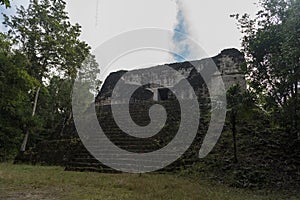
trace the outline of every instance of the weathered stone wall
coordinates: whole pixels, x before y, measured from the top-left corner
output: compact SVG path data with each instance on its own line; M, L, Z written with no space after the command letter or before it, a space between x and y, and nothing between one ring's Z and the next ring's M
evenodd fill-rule
M242 89L246 89L246 83L244 74L241 71L241 67L245 62L243 54L235 49L228 49L222 51L220 54L210 59L205 59L188 62L168 64L144 69L133 70L128 73L125 71L114 72L107 78L96 101L101 105L110 104L110 99L113 90L118 81L121 81L123 85L123 89L138 85L143 87L140 90L139 98L133 97L133 101L137 101L138 99L145 100L149 99L160 100L158 92L159 88L175 88L181 80L184 79L188 80L198 97L209 97L207 87L199 72L207 67L211 67L213 61L219 70L212 74L210 81L212 82L217 80L217 77L222 77L226 89L228 89L235 84L239 84ZM180 95L188 99L192 96L192 91L187 91L185 88L180 91ZM152 97L146 95L147 91L152 93ZM173 71L164 69L167 67L174 69ZM121 98L117 104L124 103ZM146 84L151 82L155 82L158 84ZM142 98L146 96L148 98Z

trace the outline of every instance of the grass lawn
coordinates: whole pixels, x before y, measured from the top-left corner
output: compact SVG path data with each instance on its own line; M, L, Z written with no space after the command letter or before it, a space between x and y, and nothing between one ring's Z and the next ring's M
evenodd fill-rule
M144 174L140 176L136 174L107 174L83 172L67 172L61 167L50 167L19 165L14 165L5 163L0 165L0 199L10 200L15 199L31 199L35 200L46 199L92 199L97 200L116 199L120 200L125 199L140 199L144 200L163 199L176 199L180 200L187 199L195 199L199 200L203 199L220 200L233 200L284 199L288 197L274 194L268 194L262 191L258 192L231 188L221 185L217 185L201 179L191 178L175 175L153 174ZM287 199L294 199L290 197Z

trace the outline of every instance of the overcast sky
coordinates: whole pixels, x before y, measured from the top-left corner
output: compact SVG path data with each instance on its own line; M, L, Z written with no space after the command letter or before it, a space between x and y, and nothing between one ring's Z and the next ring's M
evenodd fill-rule
M236 26L236 21L228 16L235 13L248 13L254 16L258 9L255 4L258 0L182 0L84 0L67 0L67 9L72 22L78 22L82 27L82 34L81 39L85 40L95 50L100 44L118 34L138 28L151 27L173 30L179 27L178 17L179 8L182 12L182 18L181 23L184 23L185 30L189 37L197 41L210 57L217 54L222 50L226 48L236 48L240 49L240 41L241 35ZM118 69L129 69L156 64L169 62L173 62L174 58L167 52L156 52L148 50L144 52L136 52L122 57L116 61L110 71L114 71ZM13 0L13 6L22 4L26 6L29 0ZM4 12L13 13L14 7Z

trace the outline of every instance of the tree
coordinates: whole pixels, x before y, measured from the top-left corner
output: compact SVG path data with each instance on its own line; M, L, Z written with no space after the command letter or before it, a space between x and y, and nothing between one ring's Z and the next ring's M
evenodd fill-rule
M255 109L256 105L255 106L256 99L254 94L249 91L247 91L243 92L240 87L239 85L232 85L227 92L227 102L228 108L229 120L231 127L232 136L233 142L233 146L234 162L236 163L238 162L237 143L237 126L238 118L244 118L242 119L252 118L251 114L254 109Z
M252 20L248 14L242 16L236 15L235 16L244 35L242 45L248 61L247 73L249 80L249 84L251 88L262 100L262 106L267 110L276 114L280 113L279 123L283 120L287 131L292 133L292 137L299 135L299 108L300 50L300 0L263 0L261 3L262 8Z
M67 4L62 0L31 0L28 8L26 9L22 6L17 9L17 14L10 18L6 16L4 24L9 28L9 36L15 41L16 45L20 47L20 51L26 56L30 64L27 69L28 73L40 83L40 86L30 89L36 93L32 101L33 103L32 116L35 116L36 111L39 107L38 102L39 98L39 94L42 88L46 89L47 83L55 76L66 79L74 80L78 70L81 66L82 63L89 54L90 48L86 43L79 40L79 37L81 33L81 27L77 24L73 25L69 22L69 18L65 10ZM25 151L28 142L29 130L24 137L23 143L20 150Z
M5 5L7 7L5 8L10 7L10 0L0 0L0 4L3 5Z
M8 160L16 151L21 142L22 136L26 131L28 126L35 123L33 118L30 115L30 98L33 94L30 89L39 85L38 81L28 74L26 68L29 64L28 60L20 52L12 50L11 44L3 34L0 34L0 87L1 91L0 106L0 155L0 160Z

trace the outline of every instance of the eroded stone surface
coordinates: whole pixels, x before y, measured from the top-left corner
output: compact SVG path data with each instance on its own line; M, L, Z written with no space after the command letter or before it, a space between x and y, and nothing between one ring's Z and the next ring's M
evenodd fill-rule
M104 83L100 93L97 97L96 102L100 105L104 105L111 104L111 99L112 93L119 80L124 87L122 87L122 91L137 85L141 86L132 97L131 102L146 100L153 100L157 101L166 100L173 94L166 94L165 88L173 89L177 87L182 79L187 79L193 88L197 96L205 98L209 96L207 87L213 82L215 82L221 75L226 89L228 89L234 84L239 84L242 89L246 89L246 83L244 74L241 71L241 65L246 62L242 53L235 49L225 49L218 55L210 59L205 59L188 62L176 63L157 66L144 69L139 69L131 71L119 71L110 74ZM209 76L210 83L206 85L199 72L208 67L211 67L212 61L215 63L219 71L212 72ZM187 99L192 98L192 91L182 88L180 96ZM177 71L165 70L166 66ZM126 103L121 100L116 101L115 103ZM150 82L156 82L159 84L146 84Z

